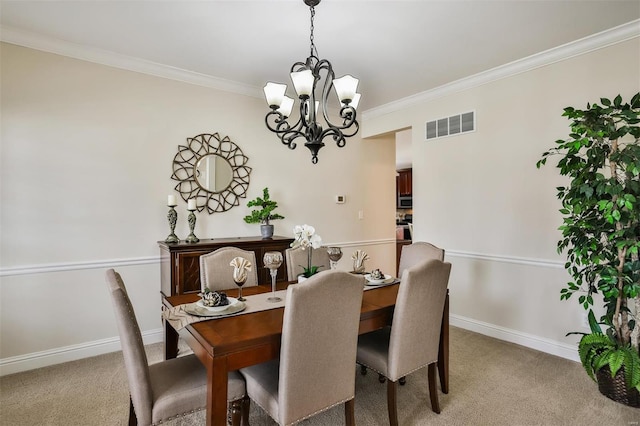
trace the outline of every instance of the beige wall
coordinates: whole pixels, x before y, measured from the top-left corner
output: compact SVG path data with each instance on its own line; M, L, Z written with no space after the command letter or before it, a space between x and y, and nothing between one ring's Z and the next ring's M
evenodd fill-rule
M263 100L113 68L2 43L1 162L0 364L4 373L57 360L112 349L117 334L103 278L105 268L116 266L128 284L142 330L151 340L160 338L158 242L168 235L166 199L177 182L171 180L171 163L179 145L198 134L218 132L229 137L247 154L252 172L248 196L241 205L221 214L197 214L196 235L202 238L259 235L259 226L245 224L241 217L247 214L246 201L260 194L267 185L286 219L274 223L277 235L291 235L294 224L313 224L326 243L344 243L346 252L339 268L350 269L350 253L359 247L369 253L372 259L369 265L391 270L395 267L394 220L395 165L393 136L364 141L357 137L349 139L345 148L328 145L320 152L318 165L312 166L308 150L302 146L291 152L263 125L267 107ZM180 200L177 233L182 239L187 236L186 204ZM346 204L335 204L334 196L346 195ZM364 220L358 220L358 211L363 210Z
M312 223L326 242L343 243L346 249L340 268L349 269L349 252L361 247L372 256L371 267L394 268L394 131L412 127L415 236L445 248L453 267L450 285L453 324L574 359L576 337L565 337L566 332L582 329L582 310L575 301L559 302L559 291L568 277L555 250L560 220L554 188L563 182L552 164L538 171L534 166L541 153L567 134L567 121L560 116L563 106L579 106L621 93L627 98L640 89L640 39L635 39L363 121L361 137L350 140L344 150L328 146L321 151L319 165L312 167L304 147L289 152L263 125L265 106L262 100L116 69L2 43L0 186L0 374L117 349L116 331L103 280L104 269L115 266L126 279L142 329L149 340L160 340L158 241L167 235L165 196L172 192L171 161L186 137L209 131L229 136L248 155L253 170L248 197L253 198L267 185L287 219L275 223L277 234L290 235L293 224ZM258 227L241 221L248 210L243 206L216 215L198 214L196 234L203 238L255 235ZM470 110L477 111L477 132L428 142L423 139L425 121ZM187 236L185 204L179 204L178 236ZM339 206L332 201L337 194L346 195L347 203ZM357 220L361 209L365 219Z
M555 187L563 183L553 161L540 171L534 166L543 151L553 146L556 139L568 137L568 122L561 114L565 106L586 107L587 102L598 102L601 97L614 97L620 92L627 100L640 89L640 38L615 45L371 119L364 118L363 137L386 133L408 126L412 126L413 154L414 233L417 239L429 241L447 250L447 257L453 264L450 286L452 320L455 324L573 358L576 336L564 337L568 331L582 330L582 311L576 300L559 302L559 292L568 277L562 266L564 258L556 253L556 243L560 236L557 229L561 222ZM425 142L424 122L471 110L476 110L477 132Z

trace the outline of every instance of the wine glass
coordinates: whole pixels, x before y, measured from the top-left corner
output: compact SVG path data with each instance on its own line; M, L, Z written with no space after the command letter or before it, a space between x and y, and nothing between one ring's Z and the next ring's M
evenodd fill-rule
M238 299L239 301L243 301L247 300L242 296L242 287L245 283L248 277L247 273L245 271L241 271L245 273L235 273L235 271L234 270L233 279L235 283L239 288L239 295Z
M329 247L328 246L327 251L330 261L330 265L331 269L337 269L337 265L338 261L342 258L343 254L340 247Z
M275 296L276 280L277 272L278 268L282 265L283 261L283 257L281 252L273 251L265 253L263 258L264 266L270 269L270 274L272 282L272 296L267 299L268 301L273 303L283 301L280 297Z

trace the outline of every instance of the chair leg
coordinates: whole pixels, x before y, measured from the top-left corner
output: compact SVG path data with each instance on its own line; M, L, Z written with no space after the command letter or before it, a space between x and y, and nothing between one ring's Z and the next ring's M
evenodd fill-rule
M249 422L250 402L250 398L246 395L245 395L242 400L242 426L249 426Z
M345 402L345 422L346 426L355 426L355 405L354 398L350 400Z
M128 424L130 426L137 426L137 419L134 408L131 398L130 399L129 415Z
M406 376L404 376L399 379L399 383L402 387L403 386L406 384Z
M360 369L361 375L366 375L367 373L367 367L363 365L360 365Z
M384 375L380 374L379 375L378 379L380 383L384 383L386 379Z
M436 379L437 369L437 363L433 363L428 365L428 377L429 389L432 411L439 414L441 412L438 399L438 395Z
M230 402L228 417L228 421L229 419L232 426L240 426L241 416L241 409L242 401L241 399L235 400Z
M390 426L398 426L396 395L397 397L397 383L391 380L387 380L387 393L388 413Z

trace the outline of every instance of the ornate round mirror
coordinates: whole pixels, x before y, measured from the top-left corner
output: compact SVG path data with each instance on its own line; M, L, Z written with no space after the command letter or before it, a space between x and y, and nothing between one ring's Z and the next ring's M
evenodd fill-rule
M178 152L174 158L172 179L180 182L174 187L185 201L195 198L197 211L202 211L206 209L208 213L223 212L240 204L239 198L246 198L246 194L249 184L250 167L246 166L248 159L242 152L239 147L226 136L222 139L217 132L213 134L201 134L191 138L187 138L187 145L178 147Z
M219 193L226 189L232 183L232 173L233 173L231 165L226 159L216 154L209 154L199 159L195 166L195 178L197 183L204 189L210 192Z

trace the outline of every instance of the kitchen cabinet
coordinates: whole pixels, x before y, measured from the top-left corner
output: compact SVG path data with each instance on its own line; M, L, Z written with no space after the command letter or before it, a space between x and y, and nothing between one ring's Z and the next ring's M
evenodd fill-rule
M398 174L396 179L397 185L397 190L398 196L412 196L412 169L403 169L397 171Z

